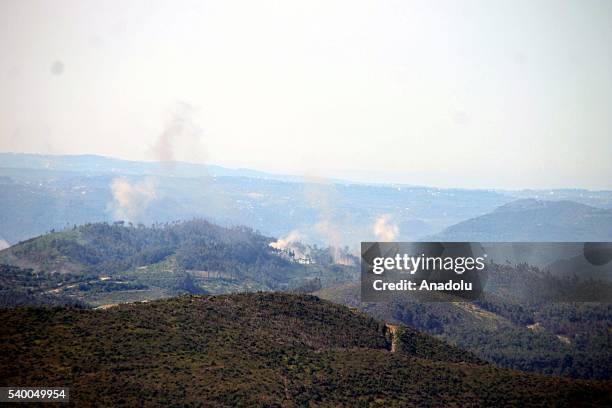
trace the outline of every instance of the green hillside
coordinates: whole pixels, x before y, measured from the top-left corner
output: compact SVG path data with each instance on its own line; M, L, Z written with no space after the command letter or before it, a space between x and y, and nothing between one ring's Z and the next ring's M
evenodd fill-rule
M590 382L526 374L481 363L470 354L408 329L400 333L400 348L391 353L391 334L384 324L359 312L306 295L256 293L252 294L213 296L188 296L146 303L120 305L106 310L56 309L6 309L0 311L3 327L0 333L0 378L3 385L59 385L71 387L71 401L75 406L102 405L123 405L302 406L334 406L377 405L392 406L427 405L539 405L610 405L612 384L608 382Z
M527 371L578 378L612 379L612 338L610 331L612 320L612 306L608 303L553 302L548 300L550 289L545 291L545 285L533 277L521 280L532 284L532 290L516 293L517 289L524 290L522 285L512 286L502 285L501 279L490 276L489 281L494 290L485 294L481 299L473 302L436 302L428 303L405 297L388 302L374 303L360 303L360 284L346 284L320 290L315 295L335 302L357 308L376 318L399 324L404 324L470 351L479 357L500 366ZM530 269L523 265L518 267L502 266L499 275L514 276L520 273L529 275Z
M28 291L32 293L66 297L96 305L154 299L182 294L225 293L264 290L292 290L316 279L326 285L354 279L357 272L355 266L335 264L329 250L315 247L305 247L313 262L309 264L298 263L289 253L269 247L274 240L245 227L224 228L202 220L148 226L119 223L112 224L102 223L87 224L62 231L54 232L22 242L0 252L0 264L20 267L0 279L15 283L4 288L8 290Z
M532 199L521 199L506 204L489 213L460 222L445 229L439 233L425 238L424 240L445 242L456 241L487 242L563 242L612 241L612 210L599 208L571 201L548 201Z

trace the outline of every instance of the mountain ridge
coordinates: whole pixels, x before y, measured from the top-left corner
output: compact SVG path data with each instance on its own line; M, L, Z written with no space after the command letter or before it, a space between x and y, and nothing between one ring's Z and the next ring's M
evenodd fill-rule
M330 233L340 241L337 245L348 245L355 249L357 242L377 239L374 227L382 218L398 229L397 240L412 241L433 234L459 222L489 213L500 206L521 197L540 197L571 200L603 208L612 208L612 191L592 191L571 189L551 190L505 190L445 188L394 184L375 184L278 175L246 169L228 169L190 163L135 162L96 156L43 156L0 153L0 205L3 209L0 219L0 239L12 244L49 231L91 222L126 220L148 224L195 218L205 218L224 225L247 225L271 236L285 237L296 231L309 243L330 245ZM316 226L328 222L332 231L322 231Z
M567 200L553 201L530 199L519 199L501 206L489 213L463 221L446 228L439 233L426 237L422 240L446 242L456 241L483 242L573 242L600 241L612 241L612 210L599 208Z
M149 226L128 224L121 222L87 224L33 238L0 251L0 264L14 265L19 269L8 269L2 278L7 280L6 290L27 290L31 292L72 296L82 301L92 301L94 305L171 296L183 293L217 293L260 290L289 290L313 283L324 284L355 279L357 259L340 249L319 248L315 246L302 246L306 259L296 258L292 252L275 248L271 245L275 240L245 227L222 227L200 219L190 221L160 224Z
M389 332L383 322L313 296L266 293L214 296L188 296L146 303L123 305L105 310L81 310L66 308L0 310L5 329L0 334L0 375L2 386L16 383L30 386L60 384L71 387L71 402L78 405L101 404L105 405L162 404L179 400L186 404L285 406L312 404L323 406L354 406L356 400L365 405L382 404L389 406L424 405L539 405L553 403L570 406L575 403L604 405L611 400L610 382L580 381L526 374L468 360L469 355L425 335L415 340L412 332L405 331L402 341L407 345L394 353L390 352Z

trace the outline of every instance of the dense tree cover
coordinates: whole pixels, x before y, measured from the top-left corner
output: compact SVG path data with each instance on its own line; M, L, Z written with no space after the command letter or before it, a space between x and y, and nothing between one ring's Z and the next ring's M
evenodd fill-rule
M0 264L0 290L7 290L16 288L29 289L51 289L55 288L59 285L73 282L77 282L82 279L73 275L57 273L50 273L43 271L35 271L30 268L20 268L12 265Z
M503 317L519 325L526 326L534 323L534 319L533 308L525 304L517 302L506 301L498 296L488 293L485 293L473 303L481 308Z
M77 307L86 307L86 303L76 298L58 294L52 292L60 285L69 285L81 281L82 277L78 277L71 275L56 273L36 272L31 269L24 269L8 265L0 264L0 308L6 308L24 306L52 306L69 305Z
M199 220L181 223L159 224L148 227L121 223L107 224L90 224L36 238L0 252L0 259L27 267L0 266L0 305L4 307L48 304L52 305L89 303L96 305L161 298L185 293L197 294L274 290L310 292L337 282L346 282L355 276L356 270L351 266L333 264L332 254L328 249L309 247L314 264L304 265L293 262L268 244L273 240L246 228L224 228ZM515 265L498 265L490 269L485 296L471 304L438 304L404 300L383 304L359 304L357 287L350 290L348 296L336 291L328 297L334 301L360 307L375 317L404 324L434 335L470 351L482 359L510 368L580 378L612 378L612 341L609 329L612 319L612 309L604 303L553 303L559 293L577 286L576 278L569 276L555 276L525 264ZM605 293L610 284L586 280L581 283L586 293Z
M11 308L28 306L43 307L69 306L81 308L86 308L90 306L88 304L76 298L62 295L53 295L37 293L31 291L14 289L15 290L4 290L0 291L0 308Z
M122 305L105 310L49 309L16 309L0 311L4 325L0 335L0 385L62 385L71 387L71 402L77 406L108 405L303 406L307 405L330 406L380 405L389 406L434 406L485 405L542 406L609 405L612 399L610 382L581 381L527 374L495 367L475 361L473 356L426 336L407 329L401 333L401 351L390 353L389 333L384 324L362 313L306 295L256 293L224 296L187 296L142 304Z
M302 283L302 284L291 289L291 292L296 293L312 293L317 291L321 289L322 287L321 282L319 278L315 278L315 279L308 280Z
M493 264L487 268L486 292L526 304L542 304L572 301L592 301L609 302L612 298L612 283L608 280L610 276L603 276L599 279L594 279L590 276L580 277L574 274L561 274L553 273L547 269L543 270L525 263L515 265L507 264L503 265Z
M348 285L325 289L316 293L327 299L359 308L377 318L404 324L419 330L436 336L471 352L477 356L500 366L527 371L578 378L612 379L612 307L609 303L583 302L555 302L559 292L567 289L565 283L575 281L574 276L552 277L547 273L523 264L499 266L490 274L485 295L471 303L423 302L407 297L399 298L387 303L360 303L359 285ZM596 285L599 290L606 287L606 282L583 281L587 290Z
M461 362L466 362L476 364L484 364L483 360L478 358L472 353L446 343L431 336L418 331L408 326L402 326L398 329L399 343L399 351L405 354L427 359L432 360L450 362L456 363Z
M258 234L246 227L223 228L202 220L193 220L188 222L156 224L150 226L126 224L122 222L86 224L69 230L51 233L23 242L4 251L0 257L9 263L30 262L36 269L49 270L76 270L100 273L113 273L139 266L159 262L182 247L190 247L196 245L204 246L244 242L250 242L254 247L265 248L271 239Z
M169 296L185 293L195 294L263 290L291 290L317 279L324 285L353 279L358 272L354 266L334 264L330 250L314 247L303 248L312 254L313 264L299 264L285 253L269 246L273 240L245 227L224 228L202 220L157 224L150 226L126 224L122 222L88 224L63 231L51 233L26 241L0 252L0 262L31 268L41 278L37 278L39 292L50 286L62 288L56 295L72 294L84 301L95 299L96 303L104 302L98 294L107 292L106 303L126 298L122 292L132 291L136 299L142 296L134 291L151 289L157 298L160 293ZM20 290L31 283L16 280L9 287L14 290ZM108 281L98 281L103 276L113 278ZM67 284L76 280L76 287Z
M85 282L79 283L77 287L79 291L85 292L96 291L110 291L133 290L138 290L147 289L147 286L139 283L127 282L105 281L94 281L92 282Z
M81 274L38 271L28 268L21 268L9 265L0 264L0 307L35 306L48 306L71 305L81 307L88 307L88 303L84 300L102 294L115 292L136 291L148 289L147 285L136 281L131 277L127 276L119 280L106 277L100 277L94 274ZM192 293L204 293L201 291L190 292L184 286L178 285L183 292Z
M612 213L610 209L585 205L574 201L564 200L547 201L530 198L513 201L498 208L491 212L470 219L466 219L445 229L441 232L426 238L431 241L448 242L453 241L468 242L567 242L608 241L612 240Z

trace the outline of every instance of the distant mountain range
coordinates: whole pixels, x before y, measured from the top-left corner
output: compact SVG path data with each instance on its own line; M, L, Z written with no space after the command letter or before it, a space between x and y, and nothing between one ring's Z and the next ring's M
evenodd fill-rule
M360 241L377 239L388 234L377 235L374 226L383 218L396 240L412 241L438 232L460 222L486 214L517 199L529 197L550 200L569 200L601 208L612 208L612 192L579 190L513 191L451 189L398 185L371 185L335 180L322 180L272 174L251 170L178 162L136 162L91 155L66 156L0 153L0 240L13 244L44 233L90 222L123 220L149 224L202 217L223 225L246 225L274 237L286 237L292 232L306 242L321 244L347 245L356 250Z
M531 199L521 199L502 206L490 213L463 221L449 227L437 234L429 236L425 240L438 241L468 241L485 242L506 241L529 242L549 242L562 241L566 242L601 241L612 241L612 210L594 207L570 201L546 201Z
M239 177L258 178L285 181L304 181L303 177L287 175L279 175L248 169L231 169L219 166L176 161L156 162L140 162L95 155L48 155L28 154L0 153L0 167L17 169L50 170L62 172L75 172L87 175L115 174L120 175L152 175L190 178L207 177Z
M64 333L60 322L87 313L80 324L88 330L89 318L99 317L100 330L128 327L114 334L124 339L134 334L148 340L152 331L142 332L142 322L164 322L174 319L163 310L176 307L190 317L186 298L147 305L116 306L128 302L148 302L181 294L208 295L255 291L314 292L320 297L360 309L378 319L405 326L403 341L394 346L406 353L390 353L389 334L379 324L346 334L351 339L326 343L318 335L334 338L330 331L343 329L335 323L337 310L317 311L312 319L330 324L316 333L303 329L289 336L293 344L308 340L312 342L298 353L275 356L279 329L311 315L314 298L243 295L227 299L221 309L205 304L206 316L229 316L220 327L230 328L223 344L212 344L206 370L217 370L219 357L230 358L235 342L256 345L262 359L257 366L276 363L276 369L268 373L287 379L286 393L294 394L291 383L312 384L312 396L332 404L343 401L343 393L335 394L348 373L334 361L350 361L361 374L373 379L374 371L388 376L384 383L371 384L366 378L362 387L372 386L393 401L427 403L418 394L406 396L398 392L406 386L404 380L390 381L397 370L410 370L410 364L440 376L461 374L455 382L467 394L441 393L449 404L471 402L476 394L482 403L493 404L508 398L515 404L571 392L601 391L599 386L502 370L483 363L484 360L507 368L586 379L612 379L609 323L612 309L605 303L551 303L551 290L577 284L571 276L579 262L580 244L560 263L532 252L500 266L488 281L492 289L474 303L420 303L412 300L363 305L359 298L357 259L349 253L360 240L377 239L372 227L380 217L400 231L394 239L415 240L425 236L429 241L612 241L612 193L569 190L526 192L437 189L411 186L373 186L338 182L324 184L218 169L216 174L203 166L174 163L168 171L153 163L124 162L95 156L61 157L47 164L48 156L0 155L0 234L13 245L0 251L0 307L66 305L111 308L108 313L7 311L1 316L14 324L39 318L46 322L58 318L58 325L51 324L43 343L33 340L30 349L64 340L68 345L82 340L79 333ZM238 328L266 313L247 315L262 305L289 312L303 308L288 317L269 321L262 333L239 333ZM79 387L82 372L55 372L53 359L45 370L54 380L67 379ZM136 372L146 362L134 357L127 348L118 354ZM96 361L101 383L113 376L105 360ZM606 289L608 282L588 281L586 290ZM410 326L470 352L464 352L410 329ZM76 365L93 351L85 348L74 355ZM254 369L242 358L235 374ZM257 393L270 385L258 381L249 382ZM163 349L175 345L173 337L155 345ZM130 327L131 318L114 310L129 311L140 326ZM507 380L509 389L489 380L498 376ZM170 362L174 370L189 363L179 358ZM527 394L522 392L525 383L539 384ZM556 199L556 202L523 197L523 194ZM466 383L466 369L478 380ZM336 348L356 347L364 350L347 352ZM188 341L213 341L196 335ZM421 383L423 386L436 387L432 379ZM331 348L322 358L320 345ZM61 356L63 343L52 351ZM201 326L197 330L207 331L214 326ZM520 285L508 284L508 275ZM524 260L540 269L516 262Z

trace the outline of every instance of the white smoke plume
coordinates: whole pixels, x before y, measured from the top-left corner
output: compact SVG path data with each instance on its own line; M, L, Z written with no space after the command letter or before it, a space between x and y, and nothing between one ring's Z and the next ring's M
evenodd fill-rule
M205 152L203 144L204 133L195 120L196 110L191 104L184 102L180 102L176 107L171 114L171 118L156 141L152 149L153 154L156 160L161 161L165 171L172 171L175 165L175 161L180 160L203 163L205 159Z
M10 244L5 240L0 238L0 250L2 250L10 247Z
M122 220L131 221L136 220L139 216L157 196L155 182L152 178L148 178L139 183L130 183L126 178L114 178L111 184L111 190L113 195L115 211L115 218Z
M287 236L269 244L272 247L276 249L292 252L295 259L305 259L310 257L310 249L299 241L304 237L296 230L292 230Z
M373 226L373 231L378 241L394 241L398 237L399 233L399 227L395 224L391 222L391 216L388 214L383 214L377 218Z
M344 264L344 258L342 254L341 247L343 242L340 224L333 207L333 203L337 200L335 188L333 184L324 178L316 177L308 177L309 181L306 186L306 195L310 205L318 210L318 220L314 226L314 230L329 246L332 253L332 257L335 263Z
M272 247L277 249L284 250L290 248L292 244L300 240L301 236L299 232L293 229L285 238L280 238L276 241L269 244Z
M327 243L330 247L332 257L335 263L341 263L341 234L338 228L334 223L332 219L329 217L329 213L322 213L323 217L320 221L316 223L314 227L316 232L324 237L325 237Z
M195 121L196 110L190 103L180 102L170 113L170 119L157 139L149 152L160 165L161 174L171 176L176 167L176 162L180 160L203 163L205 156L205 152L203 144L203 132ZM136 221L142 213L158 195L158 184L155 178L148 178L139 183L133 183L122 177L117 177L111 183L111 190L113 197L113 202L109 203L108 208L114 212L115 219L130 221ZM202 165L202 178L205 187L208 183L210 177ZM162 180L157 177L161 189L163 185Z

